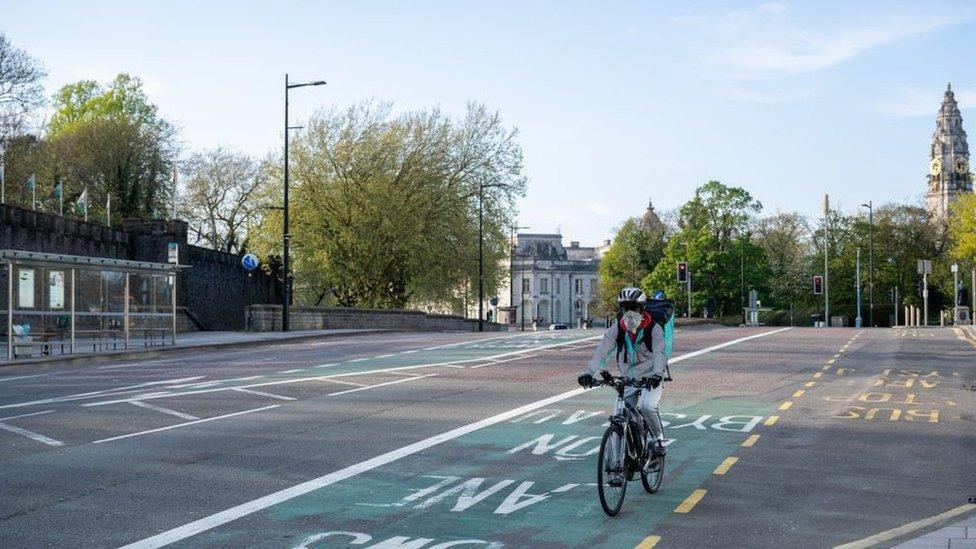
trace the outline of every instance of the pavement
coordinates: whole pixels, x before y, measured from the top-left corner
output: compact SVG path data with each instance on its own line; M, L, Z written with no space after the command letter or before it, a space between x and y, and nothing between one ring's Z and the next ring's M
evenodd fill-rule
M976 335L961 329L833 329L725 328L711 325L681 328L661 408L670 445L662 490L651 496L632 483L619 516L604 516L595 491L596 455L614 395L605 389L580 390L574 379L593 352L599 331L578 331L501 334L448 334L386 333L338 336L319 340L272 341L244 349L217 348L152 358L3 369L0 381L0 546L177 547L391 547L428 549L454 547L865 547L946 541L941 547L969 547L969 521L976 518L973 423L976 419Z

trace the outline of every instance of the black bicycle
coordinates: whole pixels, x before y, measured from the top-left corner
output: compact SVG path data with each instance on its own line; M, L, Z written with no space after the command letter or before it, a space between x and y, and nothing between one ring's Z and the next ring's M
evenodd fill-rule
M609 386L617 390L619 404L614 410L620 409L623 413L610 416L610 425L604 433L599 451L598 474L598 491L602 508L608 516L615 516L622 507L628 482L634 480L634 475L639 472L642 484L647 493L651 494L660 490L665 468L665 456L654 456L649 441L652 431L640 411L624 398L625 389L632 386L641 389L648 387L648 380L613 376L603 370L601 380L596 381L595 386Z

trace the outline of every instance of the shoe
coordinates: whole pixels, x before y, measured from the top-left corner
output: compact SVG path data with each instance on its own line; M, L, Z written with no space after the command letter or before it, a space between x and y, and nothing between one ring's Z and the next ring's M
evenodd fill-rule
M667 450L662 441L655 441L652 448L652 457L656 458L665 456L667 454Z

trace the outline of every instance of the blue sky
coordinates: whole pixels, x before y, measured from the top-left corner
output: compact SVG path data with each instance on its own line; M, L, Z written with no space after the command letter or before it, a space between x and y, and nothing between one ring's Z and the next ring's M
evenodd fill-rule
M48 91L83 77L107 80L123 70L141 77L165 116L180 125L187 149L226 145L260 156L281 143L283 73L298 79L327 79L329 86L295 91L291 110L296 123L322 106L346 106L369 97L393 102L398 110L437 106L458 114L471 99L499 110L508 124L519 127L530 187L521 205L520 223L542 233L561 228L565 238L597 244L628 216L641 214L650 197L660 211L680 207L698 185L710 179L744 187L765 204L766 212L793 211L815 216L825 191L846 210L866 201L917 201L924 194L930 140L946 81L951 81L963 109L964 127L976 128L976 71L976 4L969 2L498 2L226 2L216 1L60 2L0 0L0 28L12 42L41 60L49 72Z

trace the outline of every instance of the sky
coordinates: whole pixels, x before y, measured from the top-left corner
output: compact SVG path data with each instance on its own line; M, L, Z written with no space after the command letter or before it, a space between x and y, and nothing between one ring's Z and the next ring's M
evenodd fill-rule
M976 4L969 2L520 2L137 1L64 2L0 0L0 32L44 64L49 95L66 83L84 79L107 81L122 71L139 76L162 114L179 126L186 151L225 146L261 157L282 145L284 73L299 81L327 79L328 86L291 91L291 123L299 124L318 109L349 106L369 98L393 103L396 111L438 107L459 116L468 101L478 101L499 112L507 125L518 128L529 185L518 216L526 232L561 232L565 239L592 245L610 237L625 218L642 214L650 199L659 212L678 208L709 179L745 188L764 205L764 214L793 211L815 217L827 192L833 204L851 212L864 202L920 202L925 191L931 137L946 84L951 82L963 113L964 127L976 128Z

